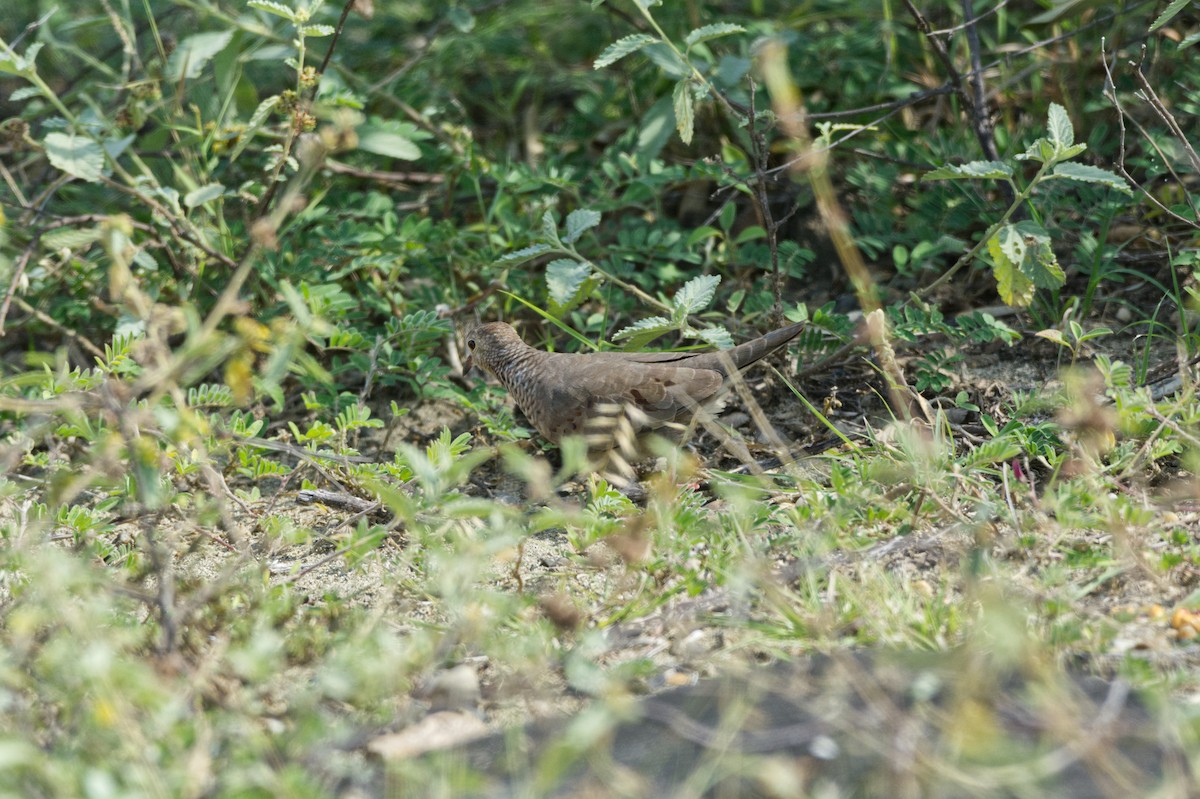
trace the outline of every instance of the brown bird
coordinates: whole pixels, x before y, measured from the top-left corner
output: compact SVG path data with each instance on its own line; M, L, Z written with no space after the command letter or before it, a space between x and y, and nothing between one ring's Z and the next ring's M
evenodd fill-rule
M468 357L464 363L465 371L476 365L493 375L502 383L529 420L548 441L557 442L567 435L588 433L593 419L612 415L615 410L625 410L639 431L678 421L686 421L701 408L716 413L736 374L788 343L800 333L803 322L781 328L728 350L712 352L609 352L574 354L545 352L528 346L508 323L494 322L476 326L467 336Z

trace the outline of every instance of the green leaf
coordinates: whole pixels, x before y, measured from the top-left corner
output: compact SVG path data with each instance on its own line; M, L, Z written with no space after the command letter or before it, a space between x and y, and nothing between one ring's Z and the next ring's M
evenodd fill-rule
M640 119L636 147L636 152L640 163L646 164L658 156L670 139L675 119L670 97L664 96L654 103Z
M547 210L543 215L542 220L542 235L549 243L561 245L558 234L555 216L551 210Z
M1101 184L1123 192L1128 195L1132 195L1133 191L1122 178L1113 172L1094 166L1072 162L1065 162L1055 166L1053 176L1084 182Z
M572 259L563 259L552 260L546 267L546 282L550 299L560 306L568 306L574 301L581 288L592 274L592 270L588 265Z
M1087 143L1078 143L1066 148L1057 154L1056 160L1065 160L1073 158L1083 152L1087 150Z
M1033 335L1048 340L1064 348L1069 348L1070 345L1063 333L1059 330L1054 328L1051 328L1038 331Z
M1074 157L1087 149L1086 143L1073 144L1058 150L1051 141L1045 138L1039 138L1029 146L1024 153L1014 156L1018 160L1030 160L1038 162L1054 162L1063 161Z
M921 180L962 179L1010 179L1013 174L1012 167L1006 163L995 161L974 161L961 165L945 165L925 174Z
M720 276L714 275L702 275L689 280L673 297L672 304L686 314L692 314L697 313L707 307L712 301L715 291L721 280Z
M699 43L735 33L745 32L745 28L739 25L728 23L714 23L693 30L685 37L685 43L688 49Z
M136 135L132 134L118 139L106 139L101 143L104 150L109 159L115 162L129 147L136 139Z
M416 160L420 158L421 152L418 146L410 139L395 132L371 125L367 124L357 127L358 140L358 147L363 150L387 157L391 157L403 160Z
M225 189L224 185L217 183L210 183L187 193L183 199L184 205L188 208L194 208L219 197L224 193Z
M181 78L196 79L211 60L228 46L233 36L233 30L197 34L187 37L181 41L170 57L167 73L172 82L177 81Z
M650 61L661 69L667 78L678 81L686 79L693 75L692 70L688 63L678 54L676 50L661 42L656 42L644 48L644 54Z
M691 248L704 241L711 238L721 238L722 234L720 230L711 226L703 226L693 230L688 236L685 243L686 247Z
M1132 367L1119 359L1115 360L1103 354L1097 354L1094 362L1097 369L1104 377L1106 384L1114 388L1129 388L1133 386L1134 378Z
M676 121L676 128L683 143L690 144L693 137L694 119L694 106L690 80L685 79L678 82L675 87L673 97L673 104Z
M1052 147L1048 141L1044 138L1039 138L1029 145L1025 152L1014 156L1018 160L1030 160L1040 162L1046 160L1048 154L1052 154Z
M305 37L323 37L332 35L336 29L332 26L324 24L315 24L299 27L298 32Z
M562 240L567 243L574 243L588 230L594 227L600 222L601 214L595 211L586 209L577 209L569 214L566 220L566 232Z
M633 325L626 327L614 334L613 341L629 339L629 349L639 349L654 339L675 329L670 320L659 316L643 319Z
M1048 243L1052 240L1050 234L1039 224L1031 220L1024 220L1011 225L1015 229L1029 241L1043 241Z
M733 347L733 340L731 335L724 327L718 326L695 331L697 336L707 343L720 349L729 349Z
M1003 253L1006 258L1018 266L1025 258L1026 248L1025 238L1016 225L1009 224L1002 227L994 234L993 240Z
M47 157L54 166L68 174L88 182L95 182L100 179L104 162L103 150L98 143L87 137L72 133L53 132L46 135L43 143Z
M645 34L635 34L621 38L607 47L594 62L594 69L598 70L608 66L631 54L640 50L644 47L657 41L655 37Z
M100 239L102 232L99 226L84 228L66 227L50 231L41 237L41 245L49 251L59 251L63 249L69 249L74 250L92 244Z
M1032 298L1034 288L1052 289L1061 287L1065 282L1065 274L1059 265L1052 248L1050 235L1037 223L1027 220L1004 226L988 241L988 248L995 262L995 272L1002 298L1011 305L1027 305Z
M1074 135L1073 126L1064 107L1057 103L1052 102L1049 107L1048 116L1048 126L1049 138L1057 153L1060 153L1074 144Z
M765 229L758 225L751 225L738 234L734 242L739 245L748 242L765 238L767 237L767 233Z
M746 296L746 289L736 289L730 296L726 304L727 310L731 313L735 313L740 307Z
M27 769L31 771L45 767L45 752L29 741L13 737L6 737L5 741L0 742L0 770L6 771L21 769Z
M1186 7L1190 4L1192 0L1173 0L1151 26L1147 31L1152 33L1164 25L1176 16Z
M1001 439L993 439L982 443L967 453L962 467L969 469L979 468L999 463L1003 463L1021 455L1021 448L1018 442L1009 436Z
M469 33L474 29L476 22L475 16L466 8L455 6L448 10L446 19L461 33Z
M233 150L230 155L231 164L243 152L255 135L262 127L273 109L277 106L281 99L279 95L274 95L262 100L253 113Z
M1002 249L998 234L988 240L988 249L994 263L993 270L998 286L998 292L1005 303L1019 307L1028 306L1032 301L1034 294L1034 285L1019 269L1019 264L1008 257Z
M1048 237L1044 239L1037 239L1027 240L1029 244L1026 250L1026 257L1021 266L1021 270L1032 282L1037 288L1052 289L1059 288L1065 284L1065 274L1058 262Z
M35 60L38 53L43 46L42 42L35 42L27 47L24 56L20 56L5 46L5 52L0 53L0 73L24 76L35 74Z
M250 8L254 8L260 10L282 17L294 23L302 21L300 16L288 6L271 0L250 0L247 4Z
M528 260L545 253L551 249L548 245L539 243L507 254L497 259L497 263L503 263L522 262Z
M1076 14L1082 11L1081 6L1085 8L1093 4L1093 0L1059 0L1048 10L1028 20L1025 24L1030 26L1047 24L1064 18L1072 14Z

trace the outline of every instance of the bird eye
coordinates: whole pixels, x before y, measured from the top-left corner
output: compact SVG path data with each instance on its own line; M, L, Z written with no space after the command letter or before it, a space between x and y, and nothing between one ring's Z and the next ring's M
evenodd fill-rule
M469 339L467 342L468 349L473 350L476 348L476 343L474 339Z

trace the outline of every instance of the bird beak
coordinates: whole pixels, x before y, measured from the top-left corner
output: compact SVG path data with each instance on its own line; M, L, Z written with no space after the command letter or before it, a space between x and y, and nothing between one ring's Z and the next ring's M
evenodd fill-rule
M473 359L473 353L468 354L462 365L463 367L463 375L465 376L471 371L474 366Z

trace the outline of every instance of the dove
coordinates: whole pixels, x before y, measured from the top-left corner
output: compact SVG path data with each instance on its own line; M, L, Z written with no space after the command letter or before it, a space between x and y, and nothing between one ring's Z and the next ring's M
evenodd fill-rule
M632 352L550 353L528 346L508 323L500 322L480 324L467 334L464 373L476 365L493 376L504 386L533 426L550 442L559 442L564 436L587 433L591 421L624 409L640 431L690 419L700 409L716 413L737 374L786 344L802 332L803 322L784 327L727 350L711 352Z

